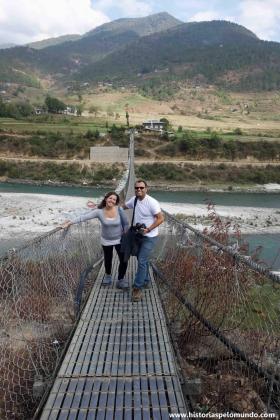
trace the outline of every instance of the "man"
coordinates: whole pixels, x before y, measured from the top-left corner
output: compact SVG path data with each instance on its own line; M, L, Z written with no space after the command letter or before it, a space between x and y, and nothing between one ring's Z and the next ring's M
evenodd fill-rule
M143 230L143 239L137 256L138 262L138 267L134 282L134 285L132 293L132 301L138 301L142 299L142 291L143 287L149 287L150 283L149 270L149 262L151 255L151 253L156 244L158 236L158 226L165 221L158 201L147 194L148 188L146 181L142 180L138 180L135 184L135 196L125 203L124 209L133 209L136 195L137 199L135 210L134 225L137 223L143 224L147 227Z

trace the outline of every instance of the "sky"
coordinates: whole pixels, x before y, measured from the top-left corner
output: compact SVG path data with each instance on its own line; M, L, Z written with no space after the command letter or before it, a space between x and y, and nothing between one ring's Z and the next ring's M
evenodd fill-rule
M217 19L228 20L242 25L251 30L261 39L280 42L280 0L153 0L17 0L0 0L0 45L8 43L22 44L67 34L82 34L102 24L119 18L130 17L141 17L165 11L184 22L213 20Z

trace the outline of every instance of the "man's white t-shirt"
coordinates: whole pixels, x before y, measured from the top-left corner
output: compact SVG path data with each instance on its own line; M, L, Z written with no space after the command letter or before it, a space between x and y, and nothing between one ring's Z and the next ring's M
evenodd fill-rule
M157 200L146 194L145 198L142 200L138 200L135 208L134 225L137 223L145 223L146 227L150 227L154 223L155 219L155 215L161 212L160 206ZM158 226L146 234L144 235L150 237L154 237L158 235ZM125 203L126 207L133 209L134 206L135 196Z

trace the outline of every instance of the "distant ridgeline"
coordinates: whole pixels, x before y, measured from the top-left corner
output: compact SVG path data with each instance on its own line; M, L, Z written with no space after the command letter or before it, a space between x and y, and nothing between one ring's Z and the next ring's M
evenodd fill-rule
M103 25L81 36L71 35L50 40L27 47L17 47L0 50L0 79L4 82L14 82L35 86L39 84L38 74L44 76L51 75L53 79L62 80L67 86L72 83L89 83L108 82L120 85L134 84L139 87L159 83L168 85L172 81L191 81L198 83L214 84L225 88L239 90L272 90L280 88L280 43L261 41L254 33L239 25L224 21L183 23L166 13L161 13L143 18L121 19Z

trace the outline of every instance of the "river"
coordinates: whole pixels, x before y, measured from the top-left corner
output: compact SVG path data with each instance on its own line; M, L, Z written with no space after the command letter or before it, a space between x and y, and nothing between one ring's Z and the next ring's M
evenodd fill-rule
M152 194L161 204L163 208L165 204L175 203L185 205L189 204L196 205L204 205L209 202L230 208L247 207L263 209L268 208L280 208L280 193L271 192L263 193L216 192L204 192L162 191L152 190ZM22 184L0 183L0 192L20 193L33 194L62 195L66 196L89 197L96 199L104 195L108 190L103 188L81 187L69 187L63 186L59 187L49 186L41 186ZM243 236L247 240L251 251L260 245L262 249L260 259L264 261L274 270L280 270L280 235L272 233L250 234ZM1 251L8 249L15 245L13 239L10 239L1 245Z

